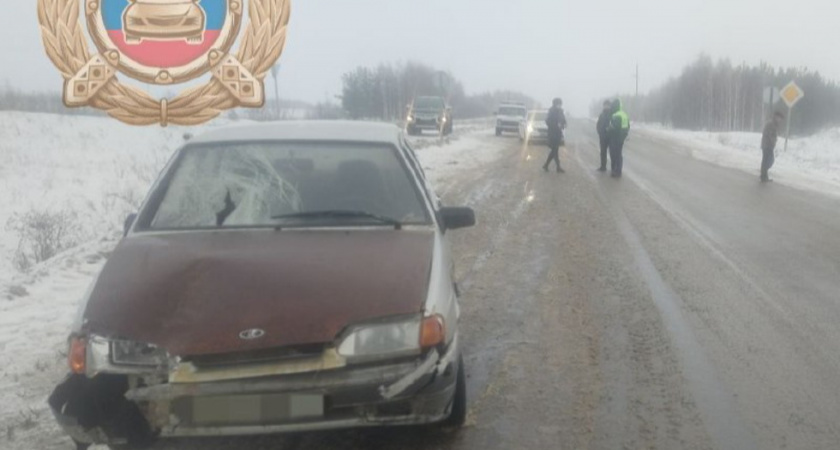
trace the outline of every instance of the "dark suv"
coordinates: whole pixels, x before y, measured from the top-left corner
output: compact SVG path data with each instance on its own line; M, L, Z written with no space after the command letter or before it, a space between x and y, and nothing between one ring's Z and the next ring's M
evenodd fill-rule
M428 96L416 97L412 104L408 105L408 110L406 122L406 130L409 135L416 135L422 133L423 130L434 130L445 135L451 134L453 130L453 121L450 107L443 97Z

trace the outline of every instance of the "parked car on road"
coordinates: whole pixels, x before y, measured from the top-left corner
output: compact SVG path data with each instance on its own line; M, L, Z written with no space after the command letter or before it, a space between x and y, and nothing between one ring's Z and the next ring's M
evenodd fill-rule
M459 309L447 237L448 231L474 225L472 209L441 206L410 147L397 126L352 122L290 122L224 128L189 140L166 167L137 214L127 219L124 236L86 296L69 340L70 373L48 399L57 421L82 449L91 444L136 448L172 436L242 435L395 425L440 423L456 426L464 422L466 411L465 376L458 331Z
M518 132L519 125L526 117L528 111L526 106L524 104L512 103L506 103L500 105L496 113L496 126L495 130L496 136L500 136L505 132Z
M447 135L452 133L454 125L451 108L443 97L429 96L422 96L417 98L407 107L406 130L409 135L415 135L420 134L425 130L433 130L441 134Z
M520 141L529 142L547 142L548 138L548 128L546 122L548 112L544 110L537 110L535 111L530 111L525 119L521 121L518 129Z

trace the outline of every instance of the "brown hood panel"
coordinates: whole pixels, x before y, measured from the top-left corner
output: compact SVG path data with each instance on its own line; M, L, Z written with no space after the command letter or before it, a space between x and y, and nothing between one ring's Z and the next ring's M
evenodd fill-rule
M106 265L93 291L85 312L86 328L92 333L156 344L176 355L214 354L283 346L330 342L348 325L380 317L421 312L424 305L432 256L434 235L432 231L382 230L332 231L261 231L182 233L130 237L122 241ZM255 328L265 330L265 337L251 341L240 340L239 332Z

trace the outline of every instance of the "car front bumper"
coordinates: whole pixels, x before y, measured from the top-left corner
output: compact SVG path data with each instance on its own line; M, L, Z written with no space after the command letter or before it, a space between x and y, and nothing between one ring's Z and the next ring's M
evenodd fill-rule
M434 349L420 359L383 364L348 367L314 373L202 383L168 383L145 387L122 386L119 376L105 375L90 378L80 375L72 375L56 388L49 401L58 423L77 442L95 444L112 444L135 443L158 437L249 435L394 425L412 425L438 422L448 417L455 392L460 355L457 336L442 355ZM195 406L208 399L224 400L223 405L242 405L242 399L262 404L256 410L240 415L227 412L228 419L196 419ZM266 413L267 408L276 411L283 408L269 403L288 396L324 399L321 408L308 416L293 417Z
M530 142L539 142L548 141L548 130L535 130L526 134L526 139Z
M515 122L497 122L496 127L498 130L507 131L519 131L519 123Z
M422 129L424 130L429 129L434 130L438 130L441 126L442 121L438 118L415 118L413 121L409 122L409 126L413 127L415 129Z

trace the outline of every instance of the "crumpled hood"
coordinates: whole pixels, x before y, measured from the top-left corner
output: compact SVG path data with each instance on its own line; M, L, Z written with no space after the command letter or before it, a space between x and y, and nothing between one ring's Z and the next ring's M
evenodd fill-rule
M135 235L123 240L106 264L93 289L84 313L85 332L155 344L178 356L214 354L277 347L331 342L348 325L381 317L422 312L426 297L435 235L432 230L353 230L298 231L250 230ZM239 333L252 328L266 331L263 339L240 340Z

